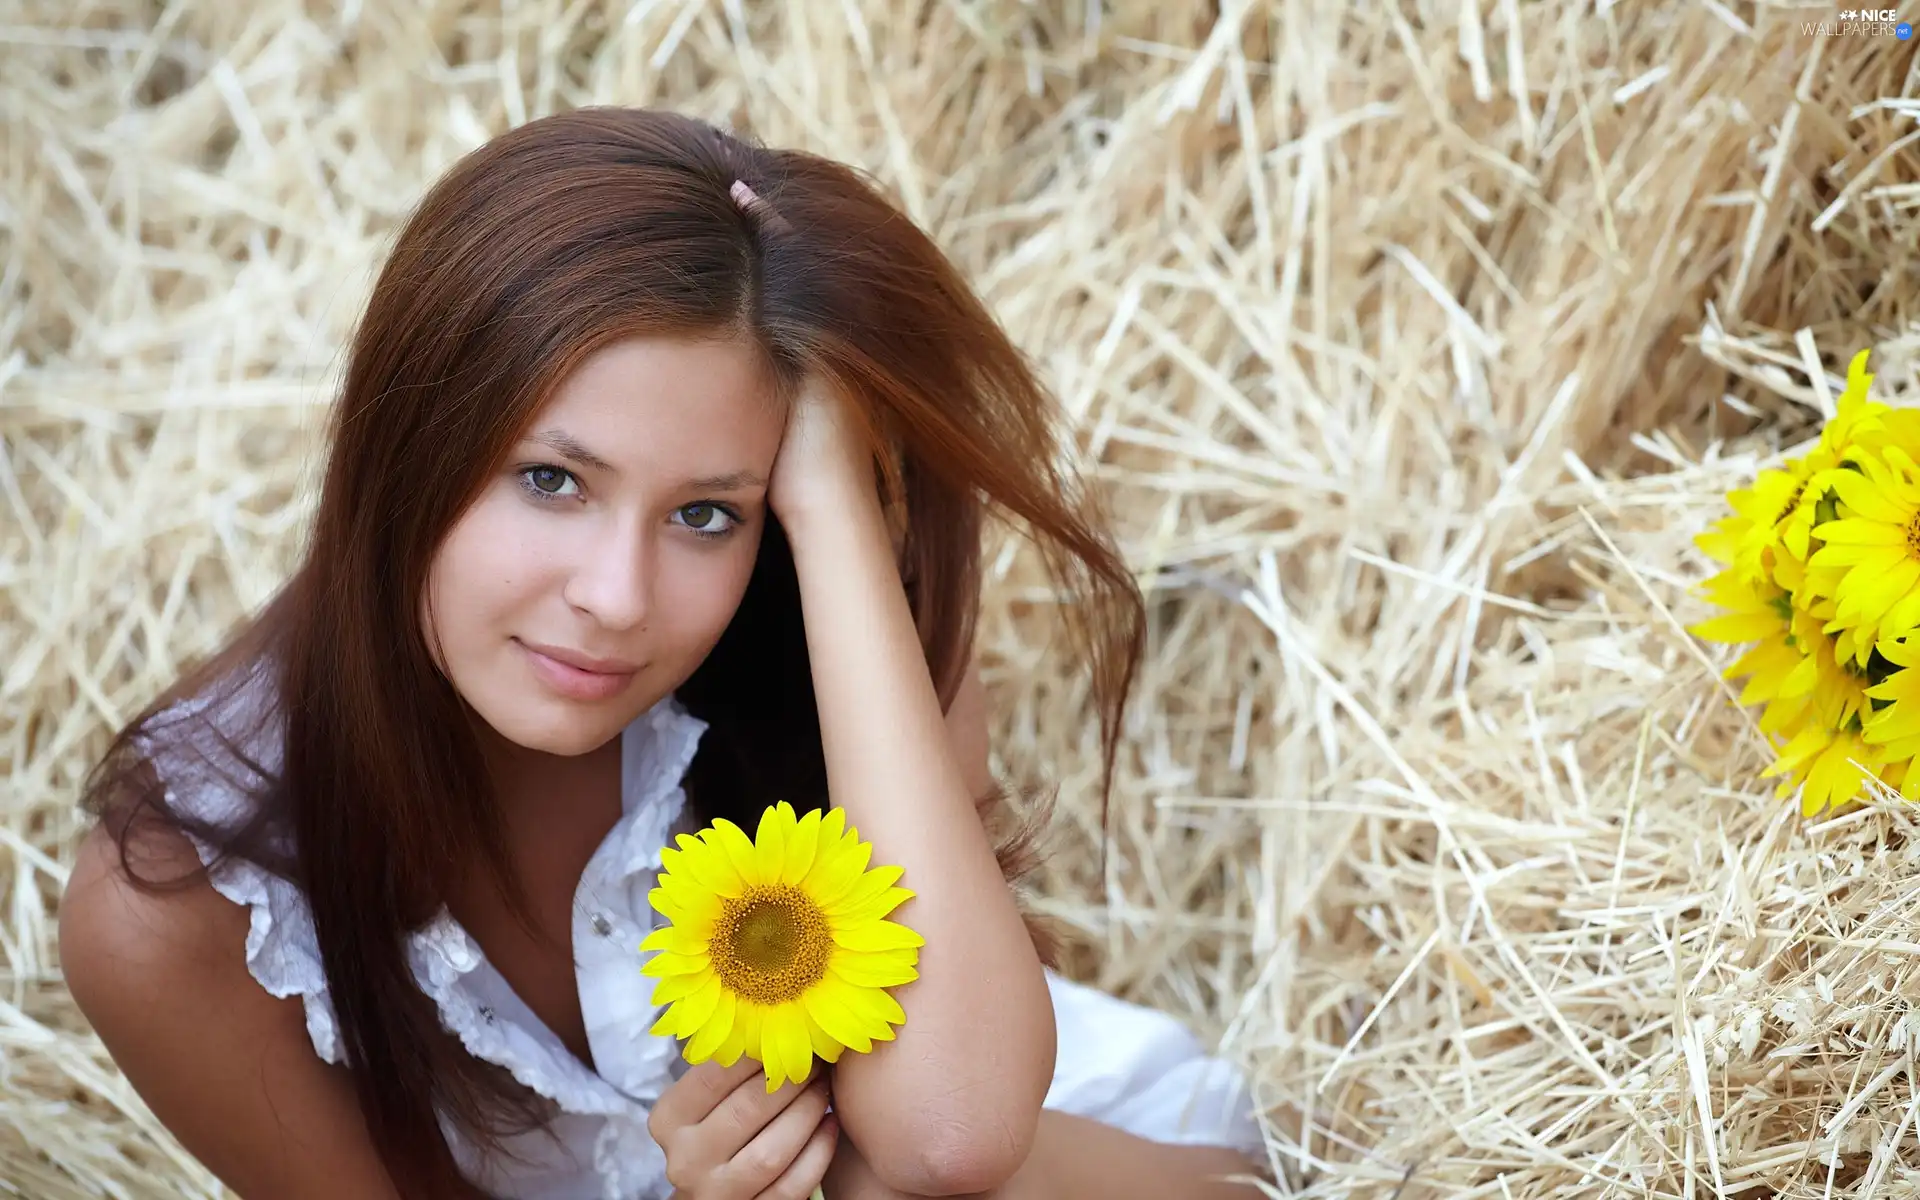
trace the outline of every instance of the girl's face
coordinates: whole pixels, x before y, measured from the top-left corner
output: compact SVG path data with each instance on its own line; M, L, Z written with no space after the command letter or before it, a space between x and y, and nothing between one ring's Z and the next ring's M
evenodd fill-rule
M694 672L732 619L750 578L766 514L765 491L785 425L757 356L741 342L648 337L619 342L591 355L561 386L446 538L429 570L422 622L437 663L463 697L506 741L531 750L572 757L599 747Z

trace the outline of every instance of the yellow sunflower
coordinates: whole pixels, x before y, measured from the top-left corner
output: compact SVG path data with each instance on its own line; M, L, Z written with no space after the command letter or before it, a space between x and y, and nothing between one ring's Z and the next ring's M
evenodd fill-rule
M1823 474L1845 465L1858 448L1881 445L1887 440L1889 407L1868 399L1874 376L1865 369L1870 352L1863 350L1851 360L1846 387L1836 401L1835 415L1825 423L1817 443L1806 455L1786 462L1781 468L1761 471L1751 488L1730 492L1727 500L1736 513L1694 540L1702 550L1754 580L1773 572L1779 549L1804 562L1812 551L1813 530L1820 520L1820 506L1832 494Z
M1850 361L1846 385L1836 401L1836 412L1823 431L1822 445L1826 445L1831 437L1836 451L1844 453L1847 444L1869 436L1881 420L1892 411L1887 405L1869 400L1870 390L1875 376L1866 369L1871 350L1862 349Z
M1736 515L1707 536L1712 544L1733 543L1732 568L1743 577L1756 582L1770 577L1776 551L1785 544L1786 534L1807 520L1809 486L1813 477L1802 458L1790 461L1781 469L1761 470L1752 487L1730 492L1727 498ZM1707 544L1700 547L1712 554Z
M1695 545L1712 559L1724 566L1733 567L1740 559L1741 546L1753 524L1750 518L1736 514L1717 521L1707 530L1696 535L1693 540Z
M1828 808L1842 806L1857 797L1870 774L1879 778L1886 786L1902 790L1910 764L1890 761L1883 748L1866 743L1857 723L1846 729L1832 729L1818 723L1807 725L1780 753L1776 762L1762 773L1763 778L1788 775L1776 792L1783 799L1797 787L1801 787L1801 814L1812 817Z
M1790 597L1784 590L1768 582L1751 582L1733 568L1716 574L1697 586L1698 595L1721 610L1717 615L1689 627L1689 631L1707 640L1735 644L1757 641L1784 634L1791 617ZM1729 671L1727 677L1745 673Z
M1699 587L1702 596L1724 611L1689 630L1705 640L1752 645L1722 672L1724 678L1748 680L1736 701L1743 706L1765 705L1758 725L1763 733L1793 738L1814 710L1827 713L1830 719L1842 721L1854 715L1862 701L1848 702L1857 688L1834 655L1834 640L1823 633L1819 612L1797 608L1786 590L1769 583L1750 584L1731 569L1711 578Z
M1786 776L1776 794L1783 799L1797 787L1802 788L1801 807L1803 815L1811 816L1829 807L1837 807L1855 798L1869 772L1891 787L1900 787L1905 779L1908 764L1889 755L1886 747L1867 742L1862 723L1870 717L1869 678L1844 669L1822 673L1796 732L1779 751L1776 762L1762 773L1763 778Z
M1875 452L1856 455L1857 470L1839 469L1823 475L1841 502L1840 518L1817 525L1813 534L1823 543L1806 562L1813 588L1836 601L1828 632L1850 634L1850 658L1864 667L1877 643L1906 635L1920 622L1920 465L1901 445L1887 444Z
M918 933L885 917L914 893L896 885L901 867L867 868L871 852L837 810L798 817L785 802L764 811L754 840L724 818L662 853L663 870L649 900L672 923L651 933L640 949L657 952L642 969L656 980L653 1003L668 1005L652 1032L684 1039L687 1062L732 1065L744 1054L765 1066L768 1092L805 1077L815 1056L832 1064L846 1048L867 1053L875 1041L891 1041L906 1015L886 989L917 979Z

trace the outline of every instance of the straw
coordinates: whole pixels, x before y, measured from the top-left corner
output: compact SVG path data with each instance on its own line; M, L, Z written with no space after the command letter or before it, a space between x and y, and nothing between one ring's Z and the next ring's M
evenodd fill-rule
M868 168L950 251L1059 393L1152 603L1153 628L1101 869L1096 750L1077 663L1054 651L1056 600L1023 542L996 531L980 644L1002 774L1062 781L1062 816L1041 902L1070 932L1069 973L1178 1016L1253 1074L1283 1196L1868 1196L1920 1188L1916 812L1894 799L1808 823L1757 779L1768 752L1715 673L1727 655L1686 636L1705 568L1689 542L1758 466L1812 436L1853 352L1871 346L1882 400L1915 402L1916 76L1909 42L1803 32L1832 11L1718 0L1690 6L1488 0L1459 4L963 3L519 0L515 4L17 0L0 19L0 1041L0 1179L38 1198L222 1195L121 1079L60 985L55 906L81 828L72 799L105 735L269 595L296 557L344 339L398 218L455 156L519 121L585 102L669 105Z

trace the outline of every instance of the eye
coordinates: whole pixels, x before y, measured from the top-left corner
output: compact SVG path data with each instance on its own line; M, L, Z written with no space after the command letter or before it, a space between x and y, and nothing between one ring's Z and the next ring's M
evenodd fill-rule
M550 465L538 465L523 469L519 474L523 487L538 499L552 499L577 494L578 482L570 471ZM574 485L575 493L570 493L564 490L569 485Z
M722 506L714 503L701 502L684 506L676 511L683 524L698 536L716 538L727 536L737 528L740 522L738 516Z

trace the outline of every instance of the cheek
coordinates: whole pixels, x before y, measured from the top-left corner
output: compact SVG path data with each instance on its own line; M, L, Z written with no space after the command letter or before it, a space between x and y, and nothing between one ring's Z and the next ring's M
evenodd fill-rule
M663 576L656 607L663 629L672 629L674 639L687 655L703 657L725 630L736 613L753 572L756 546L752 544L740 550L702 555L679 564Z
M428 577L423 606L431 607L431 616L422 613L423 629L436 630L449 649L513 608L516 596L525 590L538 569L523 550L527 543L493 505L484 500L454 525L438 551Z

